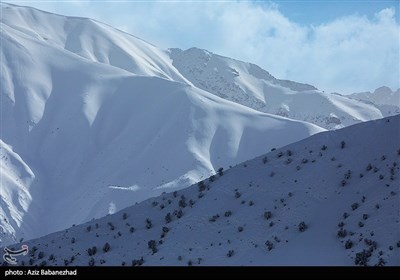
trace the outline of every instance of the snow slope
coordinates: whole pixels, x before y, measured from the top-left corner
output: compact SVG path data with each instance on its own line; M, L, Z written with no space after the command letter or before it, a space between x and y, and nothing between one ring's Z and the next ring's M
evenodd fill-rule
M246 106L262 112L280 115L294 119L310 122L327 129L336 129L364 121L382 118L382 112L374 105L361 102L339 95L328 94L320 91L310 85L277 79L259 66L214 54L205 50L192 48L184 51L177 49L170 49L170 55L173 60L173 65L189 80L196 86L224 98Z
M374 104L378 108L379 108L384 116L389 116L394 115L400 113L400 89L393 91L389 88L385 86L376 89L373 93L369 92L364 92L351 94L349 97L358 100L371 104Z
M30 255L18 258L21 265L200 265L400 265L400 206L399 202L400 186L399 181L400 165L400 114L393 117L359 124L343 129L321 133L243 163L206 180L183 190L163 194L109 216L23 243L30 247ZM21 243L11 247L20 249Z
M39 236L108 214L168 190L183 188L213 173L220 167L227 167L256 156L270 149L300 140L323 130L311 124L262 113L223 99L195 87L185 80L171 64L164 52L140 40L105 25L85 19L63 17L28 8L2 4L1 33L1 100L0 104L1 120L0 134L5 157L15 159L9 165L5 159L1 162L1 189L0 236L2 244ZM108 56L117 53L131 66L122 66Z

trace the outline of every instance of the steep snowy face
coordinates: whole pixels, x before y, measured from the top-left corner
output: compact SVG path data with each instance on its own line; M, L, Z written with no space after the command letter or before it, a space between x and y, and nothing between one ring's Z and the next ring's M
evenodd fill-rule
M218 174L186 189L163 194L109 216L37 239L12 246L19 249L23 243L31 247L31 254L19 259L19 264L30 265L185 265L396 265L400 265L399 197L400 157L400 115L393 117L364 123L338 130L321 133L243 163L228 170L219 170Z
M1 23L21 33L47 45L63 49L93 62L102 63L116 67L138 75L155 76L171 80L183 82L188 82L181 75L172 65L171 60L166 52L138 38L107 25L88 18L68 17L45 12L33 8L23 7L1 3L2 14Z
M313 86L275 78L269 73L256 65L220 56L207 51L195 48L183 51L179 49L170 49L170 55L173 61L173 65L189 80L196 86L221 97L246 106L262 112L266 112L309 122L328 129L334 129L343 127L363 121L382 118L382 112L373 105L350 99L344 96L327 94L318 90Z
M62 30L78 21L81 27L78 41L84 46L92 43L88 36L100 36L119 43L122 39L113 33L130 37L102 24L103 30L84 31L98 25L92 21L58 16L31 9L2 4L3 14L1 25L1 104L2 124L0 128L1 141L5 154L1 164L2 186L0 221L2 243L39 236L110 213L170 189L180 189L208 176L220 167L227 167L256 156L272 148L300 140L323 130L315 125L261 113L218 97L186 83L177 71L165 63L164 56L153 47L132 37L134 43L140 45L141 51L134 50L126 54L136 67L124 69L118 65L101 61L85 52L75 52L63 44L72 33ZM112 45L93 43L93 47L109 49ZM99 54L101 49L92 52Z

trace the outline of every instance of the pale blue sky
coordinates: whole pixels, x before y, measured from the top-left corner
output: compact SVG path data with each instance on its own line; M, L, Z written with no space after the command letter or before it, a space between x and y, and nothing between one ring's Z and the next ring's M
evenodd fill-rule
M73 16L91 17L121 29L163 48L178 47L185 49L195 46L228 56L258 64L279 78L289 79L312 84L325 91L337 91L343 93L372 90L382 85L387 85L396 90L399 86L399 1L362 1L358 0L306 1L206 1L167 1L162 2L148 1L101 1L4 1L11 3L35 7L52 12Z

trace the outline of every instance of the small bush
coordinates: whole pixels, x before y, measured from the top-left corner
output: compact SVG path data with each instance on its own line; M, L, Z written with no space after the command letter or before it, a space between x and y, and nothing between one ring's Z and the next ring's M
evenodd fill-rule
M109 229L113 231L114 229L115 231L115 226L110 222L108 222L108 226L111 228Z
M145 222L146 222L146 228L149 229L153 227L151 226L153 226L151 221L148 217Z
M250 202L249 200L249 206L253 206L254 204L255 203L251 200Z
M308 159L304 158L302 160L303 165L304 164L308 163Z
M271 221L269 224L270 227L273 227L274 226L274 222Z
M106 242L103 247L103 252L105 252L105 253L109 251L111 248L109 243L107 242Z
M209 178L210 183L211 182L214 182L215 180L215 175L211 175Z
M180 208L185 208L187 206L186 199L182 194L180 201L179 199L179 203L178 203Z
M132 260L132 266L139 266L143 265L144 261L143 257L139 258L141 259L136 259Z
M372 167L371 163L369 163L366 168L366 171L370 171L372 168Z
M209 219L210 222L216 222L217 220L220 216L217 214L215 215L210 218Z
M201 192L206 190L206 186L204 182L205 181L202 181L198 182L198 191Z
M87 227L86 229L88 233L89 232L91 231L91 226L90 225L88 226Z
M346 144L345 141L341 141L341 149L344 149Z
M128 216L127 213L123 213L123 217L122 215L124 221L125 220L126 220Z
M308 227L305 223L304 221L303 221L299 223L298 228L300 232L304 232Z
M94 258L91 258L88 263L89 266L94 266L95 265L95 261Z
M183 211L180 209L181 210L177 211L176 215L179 220L183 215Z
M262 161L264 165L265 164L268 162L268 158L266 157L267 156L263 157Z
M344 187L347 183L347 181L343 179L341 182L341 186Z
M158 251L157 246L157 244L155 240L152 240L148 241L148 248L152 250L153 254L157 252Z
M268 240L268 241L265 242L265 244L267 248L268 251L271 251L272 250L274 246L272 242Z
M273 177L275 174L276 173L272 171L270 174L270 177Z
M241 226L238 227L238 232L241 232L245 229Z
M271 211L268 211L264 212L264 218L267 219L267 220L272 218L272 212Z
M358 224L358 225L360 228L364 227L364 223L360 221Z
M351 206L351 207L353 211L357 209L359 206L359 204L357 203L353 203Z
M234 254L234 250L229 250L227 254L227 258L228 256L229 258L233 256Z
M241 197L241 193L237 191L235 193L235 198L240 198Z
M167 213L165 217L165 223L167 224L171 222L172 221L172 217L170 213Z
M42 250L40 253L39 251L38 258L38 259L42 259L44 257L44 253Z
M71 243L74 244L76 240L75 240L74 236L72 239L71 237Z
M343 238L347 236L347 231L344 229L340 229L337 234L337 235L339 238Z
M278 159L279 158L283 156L283 152L281 150L277 155Z
M364 250L362 252L356 253L355 261L354 261L356 265L365 266L369 265L368 264L369 259L371 255L371 252Z
M382 174L380 174L379 177L380 180L383 180L384 179L384 175Z
M230 211L226 211L224 215L226 217L230 217L232 214L232 212Z
M345 243L345 249L351 249L353 245L353 243L349 238Z
M223 176L224 175L223 170L224 170L222 167L217 170L219 171L217 171L219 176Z
M325 146L324 144L321 149L321 150L325 151L327 148L326 144Z
M369 215L367 214L363 214L363 219L366 220L368 219Z

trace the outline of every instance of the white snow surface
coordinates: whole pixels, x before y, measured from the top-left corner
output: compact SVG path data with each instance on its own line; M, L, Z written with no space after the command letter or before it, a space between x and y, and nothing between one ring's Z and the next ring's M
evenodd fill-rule
M208 51L194 48L183 51L179 49L170 49L170 55L173 60L173 65L189 80L198 87L224 98L257 110L299 120L310 122L327 129L336 129L364 121L382 118L383 114L377 106L358 101L341 95L334 95L322 92L310 85L277 79L265 70L256 65L240 61L214 54Z
M19 258L19 265L117 265L264 265L400 265L400 214L399 203L400 187L399 182L400 168L400 115L384 119L366 122L342 129L318 134L240 164L215 176L204 180L204 188L197 184L183 190L163 194L122 210L118 213L33 240L11 246L16 249L26 243L31 250L29 255ZM307 226L303 232L298 229L302 221ZM170 222L165 219L169 212L171 216ZM107 242L110 250L103 249ZM94 247L97 251L92 255Z
M373 92L364 92L351 94L349 97L358 100L374 105L379 108L384 116L389 116L394 115L400 113L400 88L393 92L389 87L383 86L378 88Z
M226 168L270 150L302 139L325 130L312 124L263 113L221 98L194 86L174 67L168 53L132 36L90 19L59 16L34 9L1 3L1 105L1 189L0 238L3 245L40 236L111 213L165 191L184 188L214 173L220 167Z

